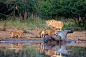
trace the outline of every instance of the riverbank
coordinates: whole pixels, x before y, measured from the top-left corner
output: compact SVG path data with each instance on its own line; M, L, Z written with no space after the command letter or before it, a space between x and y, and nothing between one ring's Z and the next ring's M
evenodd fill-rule
M22 38L11 38L12 33L11 35L10 31L12 31L10 30L15 31L15 29L6 29L6 31L0 31L0 40L11 40L16 39L29 40L43 40L45 38L32 38L30 37L35 37L37 35L36 30L37 29L31 30L29 31L31 32L24 33L24 37ZM73 33L69 33L67 34L67 38L71 40L78 40L78 39L82 40L86 40L86 31L74 31ZM20 31L22 31L21 29Z

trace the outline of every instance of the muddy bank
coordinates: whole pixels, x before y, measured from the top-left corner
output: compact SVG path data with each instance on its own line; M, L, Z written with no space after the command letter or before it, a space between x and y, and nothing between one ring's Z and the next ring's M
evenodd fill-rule
M8 29L5 31L0 31L0 40L8 40L15 39L28 40L43 40L45 38L32 38L30 37L35 37L36 33L37 35L36 30L31 30L31 31L27 33L23 33L25 34L23 38L11 38L12 33L11 35L10 31L13 29ZM69 33L67 34L67 38L71 40L76 40L81 39L86 40L86 31L74 31L73 33Z

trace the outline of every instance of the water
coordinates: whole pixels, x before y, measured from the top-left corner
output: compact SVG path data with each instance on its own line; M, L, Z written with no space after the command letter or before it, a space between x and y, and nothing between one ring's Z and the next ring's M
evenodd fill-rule
M64 42L58 42L48 43L44 43L44 41L42 40L3 40L5 41L0 41L0 57L86 57L85 53L86 55L86 42L84 41L78 41L74 42L76 41Z

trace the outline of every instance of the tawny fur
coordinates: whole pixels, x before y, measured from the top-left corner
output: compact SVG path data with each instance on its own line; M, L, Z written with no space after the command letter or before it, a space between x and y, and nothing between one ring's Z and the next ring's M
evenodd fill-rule
M59 31L62 31L63 23L62 21L50 20L48 20L47 22L46 20L47 26L51 26L56 28L59 29L61 30Z
M50 30L46 30L45 33L45 35L52 35L50 34L55 35L55 31L51 29Z
M17 28L16 31L17 32L19 33L19 30Z
M57 28L51 27L51 29L49 30L44 31L44 29L39 30L41 31L37 30L35 31L39 34L36 35L37 38L41 38L45 36L46 35L52 35L50 34L55 35L56 35ZM32 36L32 38L33 38L33 37Z
M23 39L23 35L24 35L22 31L20 31L17 29L16 28L16 32L20 34Z
M41 31L37 30L35 31L39 34L35 36L38 38L40 38L44 37L44 29L41 29Z
M46 30L45 33L45 35L52 35L50 34L55 35L56 35L57 28L51 27L51 29L50 30Z
M18 35L18 38L22 37L23 39L23 32L15 32L11 31L10 33L13 35L11 37L15 36L15 39Z

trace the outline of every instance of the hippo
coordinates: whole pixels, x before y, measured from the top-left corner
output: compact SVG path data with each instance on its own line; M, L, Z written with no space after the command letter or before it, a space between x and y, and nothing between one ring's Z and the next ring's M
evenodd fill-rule
M56 32L57 36L53 35L45 35L44 42L46 42L54 40L58 41L59 40L65 41L69 41L71 40L67 39L67 34L69 33L73 33L75 31L73 30L64 30L60 32L58 31Z

